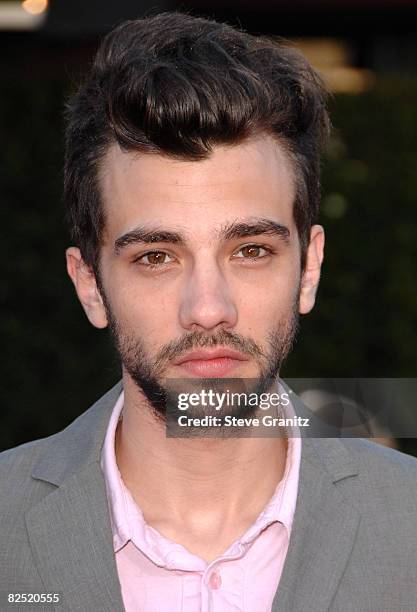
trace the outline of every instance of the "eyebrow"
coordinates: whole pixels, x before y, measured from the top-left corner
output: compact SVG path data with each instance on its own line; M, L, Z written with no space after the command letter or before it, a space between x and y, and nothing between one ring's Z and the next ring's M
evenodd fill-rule
M265 234L277 236L288 244L290 237L290 230L285 226L275 221L264 218L252 220L231 222L220 227L215 233L215 237L220 240L224 241L251 236L256 236ZM184 247L187 241L185 235L175 231L166 230L160 227L139 226L116 239L114 246L115 255L119 255L123 249L133 244L140 244L165 243L176 244Z

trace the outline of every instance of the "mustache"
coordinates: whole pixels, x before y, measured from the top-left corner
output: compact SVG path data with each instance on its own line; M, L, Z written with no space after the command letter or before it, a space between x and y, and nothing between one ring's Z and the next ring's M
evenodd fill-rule
M197 348L213 348L217 346L229 347L238 351L248 356L258 358L266 358L267 356L254 340L223 329L214 335L208 336L202 332L194 332L185 335L179 339L170 342L165 345L159 350L154 363L154 367L158 370L163 369L171 360L181 357L184 353Z

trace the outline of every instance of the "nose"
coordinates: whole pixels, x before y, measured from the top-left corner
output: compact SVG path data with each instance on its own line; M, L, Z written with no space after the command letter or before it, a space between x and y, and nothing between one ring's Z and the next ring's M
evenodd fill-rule
M200 261L196 262L186 282L183 293L180 308L179 317L181 326L190 331L212 331L218 327L226 328L232 328L236 325L238 317L237 309L232 299L229 286L217 262L207 257L202 257Z

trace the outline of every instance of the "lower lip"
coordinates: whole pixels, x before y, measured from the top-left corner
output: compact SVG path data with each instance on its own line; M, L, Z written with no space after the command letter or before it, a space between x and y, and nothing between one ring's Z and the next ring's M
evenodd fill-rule
M227 374L244 361L226 357L223 358L218 358L207 360L190 360L179 364L179 366L194 376L199 377L219 377Z

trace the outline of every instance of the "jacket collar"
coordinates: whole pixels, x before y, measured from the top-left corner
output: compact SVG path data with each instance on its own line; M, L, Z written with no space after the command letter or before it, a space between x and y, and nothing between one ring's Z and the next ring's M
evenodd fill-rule
M100 454L111 413L116 401L122 390L122 382L120 381L85 412L63 430L47 439L39 458L32 472L33 478L46 481L58 486L73 475L80 471L83 467L100 460Z

